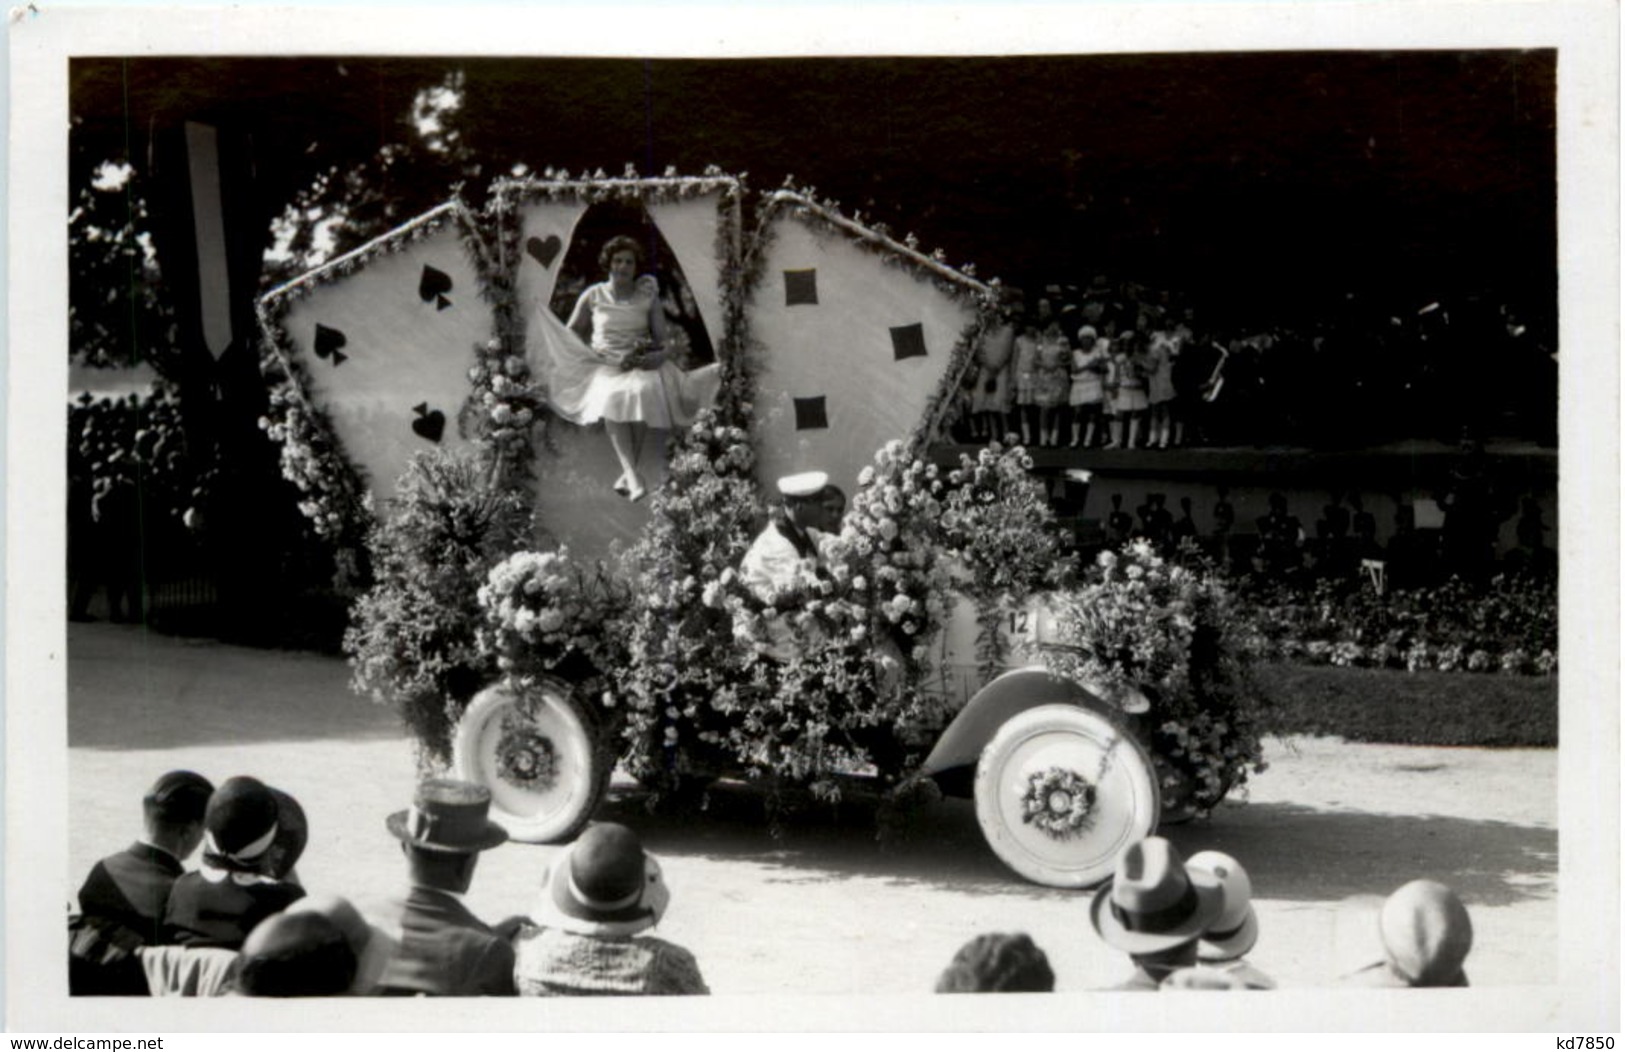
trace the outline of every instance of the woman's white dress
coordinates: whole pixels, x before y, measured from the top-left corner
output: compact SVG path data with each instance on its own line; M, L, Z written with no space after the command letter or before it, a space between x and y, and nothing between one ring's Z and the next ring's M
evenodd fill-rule
M655 369L623 368L624 360L648 347L651 338L649 317L658 293L653 277L640 277L629 300L616 301L607 282L593 285L582 296L590 310L593 338L588 346L543 304L535 313L539 326L534 334L544 350L548 402L561 417L583 426L602 420L643 423L652 428L669 429L688 425L702 408L714 400L718 383L718 367L715 363L686 373L669 359Z

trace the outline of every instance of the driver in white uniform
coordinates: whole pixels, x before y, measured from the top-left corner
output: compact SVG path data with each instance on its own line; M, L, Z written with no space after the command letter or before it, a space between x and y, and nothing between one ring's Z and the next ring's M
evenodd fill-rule
M775 510L768 525L757 537L741 562L740 572L743 583L763 603L783 613L801 603L808 588L814 584L820 569L818 542L828 524L824 496L829 487L828 474L819 470L781 477L777 484L783 506ZM796 649L789 627L775 618L771 643L761 649L765 655L783 661L793 657Z

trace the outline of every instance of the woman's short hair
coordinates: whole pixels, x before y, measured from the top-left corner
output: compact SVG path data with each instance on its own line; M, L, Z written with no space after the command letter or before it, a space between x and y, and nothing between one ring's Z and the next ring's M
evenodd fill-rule
M600 252L598 261L601 268L607 270L616 254L624 251L632 253L636 264L640 268L645 264L645 253L641 245L632 237L625 235L617 235L605 243Z
M1046 956L1026 934L989 933L978 936L960 948L953 960L940 976L935 987L937 993L976 992L1051 992L1054 988L1054 976Z

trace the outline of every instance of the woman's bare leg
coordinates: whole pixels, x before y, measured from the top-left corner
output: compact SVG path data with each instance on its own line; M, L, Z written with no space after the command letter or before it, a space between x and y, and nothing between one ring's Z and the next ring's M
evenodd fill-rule
M630 499L637 499L645 492L636 471L637 455L633 429L637 426L630 422L606 420L605 427L613 449L622 469L620 481L627 485L627 494Z

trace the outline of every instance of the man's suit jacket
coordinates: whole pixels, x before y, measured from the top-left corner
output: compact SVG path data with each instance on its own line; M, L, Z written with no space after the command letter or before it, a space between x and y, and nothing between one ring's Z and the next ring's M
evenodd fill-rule
M398 938L399 948L378 981L379 992L387 995L474 996L510 996L515 994L514 977L515 954L510 942L495 933L469 911L455 895L436 889L414 886L404 900L393 905L391 914L381 920L380 927Z
M92 869L78 892L81 911L85 915L114 921L142 936L149 945L162 942L162 922L171 888L184 871L181 862L168 852L138 841L123 851L102 859Z

